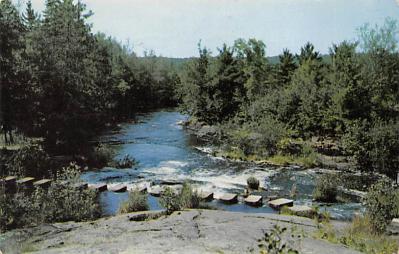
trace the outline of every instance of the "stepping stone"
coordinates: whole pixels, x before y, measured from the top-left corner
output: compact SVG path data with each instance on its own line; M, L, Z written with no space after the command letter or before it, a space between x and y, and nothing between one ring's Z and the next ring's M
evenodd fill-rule
M182 185L183 183L182 181L172 180L163 180L159 183L162 185Z
M213 200L214 196L213 192L199 192L199 196L201 200L205 201L209 201Z
M122 184L117 184L119 185L110 186L108 189L113 192L126 192L127 190L127 186Z
M80 190L84 190L88 188L88 184L86 183L80 182L82 183L76 183L72 185L72 187L77 189Z
M262 196L254 195L249 195L248 197L244 199L244 202L249 205L254 206L261 206L262 204Z
M163 191L163 190L160 186L156 186L154 187L149 190L149 194L156 197L162 196L161 195Z
M129 191L139 191L141 193L146 193L147 191L147 186L143 185L142 186L138 185L140 186L135 186L130 189Z
M15 176L6 176L8 177L4 178L4 182L7 184L15 184L17 179Z
M35 178L31 177L27 177L20 179L16 181L17 184L23 186L32 186L34 181L35 181Z
M237 194L233 194L227 193L223 195L218 199L221 200L222 202L229 203L237 203L238 201L238 196Z
M288 207L288 210L292 212L293 214L297 216L308 217L314 217L312 216L316 213L314 209L308 206L302 205L293 205L292 207Z
M107 184L103 183L100 183L96 184L91 184L89 185L89 189L92 189L98 192L102 192L107 190Z
M37 187L46 188L50 187L52 180L48 179L44 179L37 181L32 184Z
M289 199L281 198L280 199L276 199L268 202L269 206L276 209L279 209L284 206L293 206L293 202L295 201Z

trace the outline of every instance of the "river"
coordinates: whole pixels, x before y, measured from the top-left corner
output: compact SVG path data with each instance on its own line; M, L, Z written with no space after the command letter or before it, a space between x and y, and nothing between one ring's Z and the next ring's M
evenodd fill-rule
M140 185L158 184L163 181L172 181L176 182L190 181L196 189L214 192L216 197L226 192L243 193L246 183L246 179L250 176L254 176L260 180L262 186L266 188L273 194L281 196L287 195L291 192L292 184L296 184L297 194L294 203L312 205L312 194L314 187L314 181L318 169L302 169L298 167L284 167L278 168L259 166L253 163L233 162L221 158L213 157L203 151L210 149L203 144L177 124L179 121L186 120L188 117L172 110L163 110L138 116L136 122L122 124L120 129L116 132L107 133L101 137L101 141L110 144L115 144L116 155L115 159L122 159L127 153L139 162L134 168L124 169L119 169L108 167L99 170L86 172L82 175L82 179L90 183L126 184L130 188ZM333 218L342 219L348 219L357 211L362 210L361 203L352 202L323 206L320 210L324 209L328 210ZM127 199L128 193L103 192L99 198L105 215L115 214L121 202ZM258 208L246 205L241 202L233 205L226 205L214 200L209 204L223 210L257 213L276 213L266 204ZM148 195L148 200L151 210L161 209L157 198Z

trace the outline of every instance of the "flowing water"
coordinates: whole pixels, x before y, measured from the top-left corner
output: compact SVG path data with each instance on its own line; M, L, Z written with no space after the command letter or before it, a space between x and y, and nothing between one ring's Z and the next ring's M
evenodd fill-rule
M311 196L314 186L314 179L317 171L312 169L304 170L297 167L284 167L280 168L262 167L252 163L238 162L233 162L220 158L210 156L206 151L212 149L203 144L177 124L179 121L186 120L187 116L174 111L163 110L139 116L136 123L127 123L122 125L120 130L101 137L101 141L114 144L117 152L116 159L122 159L127 153L139 162L134 168L124 169L119 169L107 167L100 170L87 172L81 176L84 180L90 183L127 184L129 189L141 185L148 186L165 182L179 182L190 181L196 189L215 192L215 198L224 193L243 193L246 183L246 179L250 176L254 176L260 180L262 186L268 189L271 194L286 196L291 192L292 186L296 184L297 194L294 203L312 205ZM105 214L115 214L121 202L127 199L128 193L103 192L100 197L101 202ZM336 204L321 208L329 211L333 217L340 219L349 219L355 211L363 210L360 203L352 203ZM233 205L226 205L214 200L210 205L229 211L274 213L275 211L266 205L257 208L246 205L241 202ZM149 195L148 200L151 210L161 209L158 199Z

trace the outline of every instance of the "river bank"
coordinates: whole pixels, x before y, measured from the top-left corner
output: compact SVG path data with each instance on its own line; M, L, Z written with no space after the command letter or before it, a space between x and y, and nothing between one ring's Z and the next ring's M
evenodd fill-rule
M315 239L313 235L317 230L317 226L313 220L298 217L266 214L235 213L223 211L197 210L177 212L170 216L147 221L134 221L139 216L132 214L122 215L98 220L91 222L76 223L72 222L47 225L20 230L11 231L4 235L0 247L7 253L133 253L259 253L258 241L264 237L264 233L272 230L274 225L287 228L287 234L283 239L301 253L329 253L346 254L359 253L344 246L330 243L325 241ZM332 222L338 232L342 231L348 224L344 222ZM290 238L290 234L301 237Z

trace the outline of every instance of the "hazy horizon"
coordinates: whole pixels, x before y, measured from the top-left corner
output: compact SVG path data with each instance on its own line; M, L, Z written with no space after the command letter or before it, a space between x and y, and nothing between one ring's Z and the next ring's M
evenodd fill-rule
M92 10L94 14L88 21L93 24L93 32L102 32L124 43L129 42L138 55L142 56L144 50L152 50L159 56L182 58L197 56L197 43L201 40L203 45L215 52L224 43L231 45L238 38L255 38L265 42L268 56L275 56L280 54L285 47L295 53L308 41L312 42L321 54L327 54L332 44L347 40L352 40L356 38L356 29L365 23L380 24L388 17L399 19L399 0L247 0L116 0L111 2L104 0L83 0L88 10ZM44 8L45 0L32 0L35 10L41 12Z

